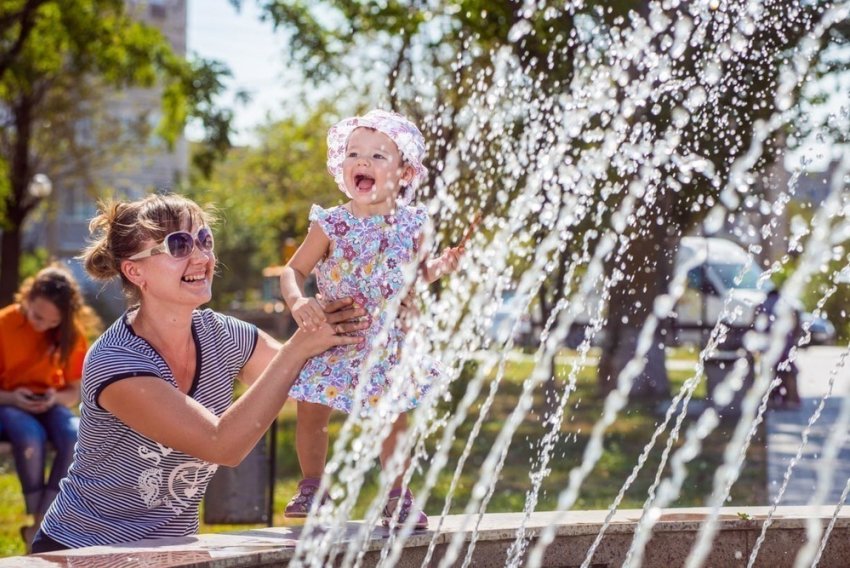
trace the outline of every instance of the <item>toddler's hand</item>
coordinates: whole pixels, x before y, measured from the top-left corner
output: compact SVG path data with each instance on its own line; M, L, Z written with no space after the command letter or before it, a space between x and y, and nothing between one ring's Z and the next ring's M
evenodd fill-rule
M325 313L320 303L314 298L301 298L294 303L292 310L292 316L300 328L306 331L314 331L320 327L326 320Z
M465 248L461 246L462 247L457 247L444 249L443 253L438 258L436 264L436 273L438 277L443 275L450 274L457 270L460 260L465 253Z

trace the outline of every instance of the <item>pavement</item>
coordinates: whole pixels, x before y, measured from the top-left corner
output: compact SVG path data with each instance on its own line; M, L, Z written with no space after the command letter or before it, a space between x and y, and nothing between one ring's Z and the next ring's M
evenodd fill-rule
M790 479L780 504L789 506L810 504L816 490L819 472L829 467L834 475L823 502L824 505L837 505L850 475L850 448L846 442L847 427L839 437L840 448L834 463L826 463L823 457L825 445L830 435L835 431L842 405L845 401L850 405L850 359L844 367L839 365L840 357L845 348L837 347L812 346L800 351L797 361L799 370L798 387L802 400L801 408L794 410L771 410L766 415L768 463L768 491L771 504L776 499L788 467L802 446L801 457L792 470ZM819 417L813 423L803 446L803 433L822 401L824 406ZM831 377L834 377L831 395L827 396Z

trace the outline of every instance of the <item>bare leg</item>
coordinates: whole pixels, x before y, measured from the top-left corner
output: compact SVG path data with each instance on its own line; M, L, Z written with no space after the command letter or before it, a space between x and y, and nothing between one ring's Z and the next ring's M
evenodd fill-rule
M402 413L393 424L390 434L384 440L382 443L380 458L382 469L386 470L392 457L400 437L406 432L408 425L407 417L406 413ZM404 473L410 465L409 457L407 457L401 472L394 480L391 487L393 489L400 489Z
M33 516L34 520L33 526L22 527L21 535L25 542L27 553L30 553L33 540L40 527L43 518L43 514L37 514Z
M415 501L413 494L409 488L405 492L401 491L404 474L410 467L410 459L408 454L405 459L401 473L393 481L387 504L382 514L384 526L392 526L392 517L397 516L398 523L404 523L411 514L415 520L412 526L416 529L424 529L428 527L428 518ZM386 472L400 438L407 431L408 423L406 414L401 414L393 424L390 434L382 443L381 452L381 466Z
M299 401L297 405L296 449L303 478L322 478L326 461L329 442L328 427L329 419L332 409L324 405Z

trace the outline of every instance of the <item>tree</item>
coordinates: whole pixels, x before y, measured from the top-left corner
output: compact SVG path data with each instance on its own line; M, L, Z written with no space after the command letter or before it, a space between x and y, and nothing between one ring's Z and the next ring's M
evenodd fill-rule
M162 88L163 118L157 134L170 145L174 142L188 120L199 120L205 130L205 151L197 154L202 167L208 172L214 159L221 157L229 145L230 111L215 107L214 96L223 89L219 78L228 72L220 64L201 60L189 62L175 54L164 37L156 30L135 20L126 10L124 0L21 0L4 3L0 9L0 117L3 125L0 149L0 221L2 225L2 242L0 246L0 305L10 303L18 284L22 225L41 200L27 191L30 181L42 163L57 160L56 149L63 148L79 157L88 150L101 152L102 148L87 147L74 121L92 114L94 105L79 96L94 93L100 88L150 87L157 85ZM70 112L55 113L61 107Z
M777 113L776 100L791 109L800 96L799 85L784 85L781 68L788 68L801 39L813 30L825 11L825 5L782 2L763 5L756 14L743 5L683 3L663 8L660 3L604 1L530 8L527 3L508 0L416 3L390 0L379 5L341 0L310 3L297 0L275 0L262 3L269 18L286 31L294 56L308 78L321 84L354 76L364 98L382 100L427 126L430 164L442 164L453 150L463 157L455 183L457 202L481 208L497 218L530 183L540 184L535 207L547 213L548 222L528 217L528 241L538 242L558 230L565 241L542 260L548 274L538 293L545 318L576 290L576 278L605 233L616 236L616 246L604 257L609 293L606 336L598 372L599 390L607 393L637 348L637 339L658 295L668 290L679 236L703 221L730 179L730 166L750 149L757 125ZM669 390L664 363L665 329L661 324L646 356L647 367L631 389L634 396L664 396ZM752 178L760 177L780 151L781 139L769 136L760 157L749 169ZM552 170L551 159L561 159L561 183L535 181L533 174ZM830 41L843 42L843 32L818 36L815 63ZM751 181L733 179L745 191L750 191ZM519 261L527 264L538 253L532 252ZM465 138L466 131L476 131L477 141ZM515 75L499 72L499 66L510 68ZM495 188L478 199L482 187ZM481 116L499 114L498 121ZM567 122L575 129L564 134ZM495 77L509 85L501 88Z
M302 240L308 230L310 206L315 203L328 207L339 203L343 196L326 170L326 134L333 118L327 105L318 104L303 117L286 119L262 127L258 132L259 141L256 146L234 149L209 179L196 172L185 193L200 203L214 203L221 216L215 230L217 255L220 268L215 300L217 307L224 308L248 290L262 288L262 268L281 264L282 248L287 239Z
M8 3L0 13L0 41L2 41L2 51L0 51L0 78L4 75L6 71L20 54L34 28L37 9L48 0L27 0L22 3Z

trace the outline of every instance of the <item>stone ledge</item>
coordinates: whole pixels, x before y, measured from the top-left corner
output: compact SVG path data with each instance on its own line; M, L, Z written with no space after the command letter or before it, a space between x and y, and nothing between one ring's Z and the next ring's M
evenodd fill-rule
M168 567L227 568L287 566L303 528L299 527L276 527L228 533L204 534L193 537L153 539L113 546L101 546L62 552L0 560L0 567L41 568L75 567L98 568ZM526 524L526 536L533 540L553 519L557 522L555 539L546 552L543 566L566 568L580 566L607 515L608 511L571 511L562 514L547 512L533 513ZM703 508L662 510L646 550L643 566L682 566L696 539L696 533L711 510ZM834 507L780 507L775 514L756 563L758 567L778 568L791 567L797 551L804 541L807 519L817 518L826 526L832 518ZM749 554L760 533L769 508L721 509L716 537L706 566L746 566ZM433 539L435 546L430 565L437 566L457 533L462 533L464 542L457 565L463 562L477 518L454 515L441 519L431 518L431 526L436 530L415 532L407 541L399 566L420 566ZM507 552L524 517L523 513L486 514L480 519L472 566L504 566ZM611 568L622 565L641 510L623 510L616 513L593 558L592 568ZM841 511L819 565L823 568L850 566L850 512ZM376 566L390 533L382 527L376 527L366 543L362 566ZM348 522L341 543L354 541L364 523ZM739 517L738 512L746 513L748 518Z

